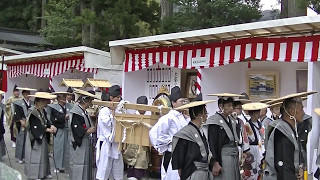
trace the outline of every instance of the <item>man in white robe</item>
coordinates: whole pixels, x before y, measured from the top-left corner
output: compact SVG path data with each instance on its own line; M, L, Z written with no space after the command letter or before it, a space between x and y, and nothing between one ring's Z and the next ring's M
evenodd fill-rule
M178 170L172 170L171 160L172 146L172 140L174 135L181 129L189 123L190 119L185 117L182 113L174 109L179 107L185 104L185 100L182 96L181 91L179 87L175 86L171 90L170 100L172 104L173 109L167 114L161 117L158 121L152 128L149 132L150 140L155 149L160 153L164 154L161 169L161 180L176 180L180 179L178 172Z
M96 146L96 159L97 171L96 178L100 180L104 180L108 179L112 177L116 180L120 180L123 179L123 175L124 167L122 155L118 148L118 143L114 142L115 130L115 120L111 109L107 107L103 107L100 111L98 117L97 134L98 140ZM113 102L120 102L121 98L120 91L120 87L117 85L113 85L109 90L109 100Z

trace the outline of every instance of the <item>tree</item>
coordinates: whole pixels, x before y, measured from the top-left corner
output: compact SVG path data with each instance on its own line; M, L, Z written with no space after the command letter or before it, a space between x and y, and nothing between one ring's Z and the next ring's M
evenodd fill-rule
M261 16L261 13L259 9L259 4L260 0L174 0L178 7L178 12L174 13L173 17L164 19L163 24L162 32L165 33L192 30L222 26L242 23L246 23L258 20Z

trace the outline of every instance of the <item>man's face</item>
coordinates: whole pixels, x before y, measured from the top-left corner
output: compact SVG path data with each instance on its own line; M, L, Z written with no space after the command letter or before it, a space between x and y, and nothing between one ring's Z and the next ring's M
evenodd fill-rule
M250 112L249 113L249 114L251 118L252 121L255 122L259 119L260 115L260 111L252 111Z
M59 104L65 105L66 101L66 96L64 95L60 96L62 95L58 96L58 98L57 99Z
M238 116L242 114L242 105L238 104L240 105L236 105L234 108L234 111L236 114Z
M262 118L266 116L267 112L267 108L263 108L265 109L261 109L260 112L260 117Z
M29 95L31 94L30 91L24 91L22 95L23 95L24 99L29 100Z
M69 95L69 93L66 97L67 102L68 101L72 101L72 95Z
M176 102L172 101L172 104L173 108L177 108L185 104L186 103L185 98L179 98Z
M224 114L228 115L232 114L233 110L233 103L231 102L227 102L229 103L225 103L223 106L223 110Z
M303 121L303 117L305 113L303 109L303 105L302 102L297 102L296 111L296 113L295 117L298 123L301 123ZM292 113L293 115L294 113L294 108Z
M121 99L121 95L120 95L113 97L114 96L110 96L110 100L113 102L120 102Z
M19 91L13 91L13 95L16 97L19 97L20 93Z
M281 113L280 112L280 106L275 106L277 107L273 107L273 108L269 110L271 111L273 115L276 115L276 117L279 117Z

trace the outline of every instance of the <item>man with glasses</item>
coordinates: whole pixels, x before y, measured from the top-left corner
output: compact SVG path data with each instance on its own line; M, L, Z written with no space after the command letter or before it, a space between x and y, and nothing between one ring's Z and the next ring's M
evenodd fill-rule
M171 89L170 100L172 104L173 109L169 111L169 113L161 117L158 121L152 128L149 132L150 140L156 150L160 153L164 154L162 162L161 171L161 180L175 180L180 179L179 177L178 170L172 170L171 160L172 148L172 141L174 134L175 134L189 123L189 118L187 118L183 115L182 110L179 111L174 109L186 104L186 102L182 95L180 88L176 86Z

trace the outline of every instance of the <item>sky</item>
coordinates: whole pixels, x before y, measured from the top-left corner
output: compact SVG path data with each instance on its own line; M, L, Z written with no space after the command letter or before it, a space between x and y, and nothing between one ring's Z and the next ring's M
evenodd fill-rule
M262 10L268 10L272 9L272 7L279 9L282 8L279 6L281 5L276 2L279 0L261 0ZM313 16L317 15L314 11L308 8L307 15L309 16Z

